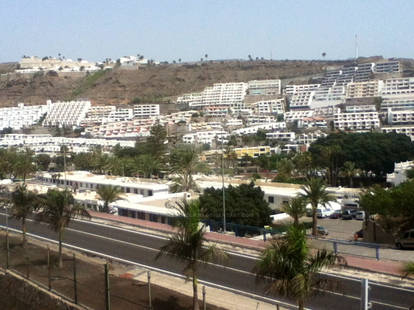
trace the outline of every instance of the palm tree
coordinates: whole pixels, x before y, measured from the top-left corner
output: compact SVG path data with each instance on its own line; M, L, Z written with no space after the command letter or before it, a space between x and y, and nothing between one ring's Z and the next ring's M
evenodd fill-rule
M152 175L160 170L161 165L160 161L153 156L149 154L142 154L135 158L135 164L138 172L143 174L144 178L151 178Z
M294 219L294 225L297 226L299 225L299 218L305 215L306 213L306 204L305 200L301 197L295 197L290 201L282 206L282 210Z
M62 243L64 230L69 224L71 220L77 217L85 217L90 218L90 215L84 206L76 203L72 194L67 190L62 191L55 189L49 189L47 193L39 196L39 204L41 211L36 215L36 220L48 223L51 229L58 233L59 249L59 267L63 267L62 254Z
M15 176L19 176L22 177L24 184L26 180L26 177L36 171L36 167L33 163L32 153L30 151L26 151L17 154L15 160L14 158L13 172Z
M104 203L103 207L99 206L99 211L101 212L110 213L109 204L120 199L122 197L120 197L123 192L121 188L116 186L105 185L101 185L96 191L100 199L104 201Z
M37 203L38 199L37 195L33 192L28 190L25 184L18 186L16 190L11 194L11 205L12 203L11 212L11 217L21 221L22 237L22 245L25 246L26 242L26 230L27 232L26 224L26 220L28 216L32 214L37 207Z
M316 213L318 206L325 207L328 202L336 200L326 191L326 187L322 179L318 178L311 178L307 180L304 186L301 187L302 191L304 192L299 195L306 201L311 204L312 210L313 225L312 230L312 235L317 236L317 217Z
M192 189L196 189L196 184L193 178L193 174L200 172L205 168L199 161L199 151L195 147L191 146L183 145L184 146L179 146L172 150L170 154L170 172L177 175L174 181L173 191L177 192L179 191L183 191L187 192Z
M354 162L346 161L343 165L342 169L341 170L343 176L349 179L349 187L353 188L353 177L359 173L359 169L357 169Z
M268 247L264 250L258 263L255 268L257 279L264 280L267 285L267 292L293 298L297 301L298 309L303 310L305 301L317 288L321 287L328 282L320 279L314 276L323 268L344 260L326 249L318 250L313 256L310 252L306 242L305 228L301 226L291 226L288 231L285 239L272 239Z
M187 279L192 279L193 289L193 310L199 310L198 295L198 290L197 281L200 262L208 262L220 260L224 260L227 256L223 251L214 246L205 246L206 241L205 236L205 230L204 225L200 225L200 209L198 201L185 201L177 202L175 207L178 213L174 224L178 231L170 237L166 245L162 246L156 258L157 259L163 255L171 254L172 255L185 263L184 273Z

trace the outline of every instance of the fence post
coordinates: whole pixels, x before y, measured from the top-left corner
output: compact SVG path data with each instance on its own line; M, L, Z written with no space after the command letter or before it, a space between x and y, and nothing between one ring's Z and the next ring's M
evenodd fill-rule
M203 301L203 310L206 310L206 289L204 285L203 285L202 289Z
M73 269L74 293L74 303L76 304L78 303L77 286L77 277L76 260L76 256L77 255L73 254Z
M9 267L10 259L9 240L9 235L7 230L6 233L6 271Z
M28 256L25 256L26 264L26 278L29 279L30 277L30 260Z
M280 310L280 307L278 303L276 306L276 309L279 310Z
M47 257L48 273L48 286L49 292L52 288L51 281L51 268L52 270L51 266L50 255L50 249L48 245L47 250Z
M333 243L334 253L337 254L338 252L337 243L335 240Z
M266 231L267 230L263 229L263 241L266 241Z
M379 260L380 258L379 250L379 246L376 246L375 250L376 248L376 259Z
M110 293L109 280L108 265L107 262L104 266L105 276L105 296L106 310L110 310Z
M149 271L147 271L148 285L148 299L149 309L152 310L152 305L151 288L151 272Z

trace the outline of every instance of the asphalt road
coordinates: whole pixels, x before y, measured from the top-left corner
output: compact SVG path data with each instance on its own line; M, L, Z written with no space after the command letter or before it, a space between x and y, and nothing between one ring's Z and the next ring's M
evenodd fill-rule
M155 258L159 249L167 240L148 234L129 231L85 221L74 221L64 233L64 243L123 259L176 273L182 274L184 264L172 256L164 256L157 260ZM200 270L200 279L209 282L241 291L255 294L266 297L264 283L256 281L255 276L252 271L256 262L255 258L241 255L229 254L229 258L223 265L215 264L204 265ZM348 278L336 279L337 292L326 291L309 300L306 305L312 309L336 309L341 310L360 309L360 281ZM371 283L370 300L373 304L372 310L391 309L406 309L414 303L414 291ZM58 235L49 229L46 225L28 221L28 232L43 237L56 240ZM20 229L19 223L13 220L9 220L10 227ZM0 225L5 225L5 215L0 213ZM332 277L325 275L320 275L324 277Z

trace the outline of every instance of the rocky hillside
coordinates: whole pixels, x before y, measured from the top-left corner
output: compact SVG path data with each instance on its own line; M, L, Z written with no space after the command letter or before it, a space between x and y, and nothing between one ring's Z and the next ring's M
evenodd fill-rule
M174 102L176 96L187 92L200 91L205 87L217 82L229 82L246 81L256 79L264 79L279 78L289 83L293 81L308 82L313 76L322 74L326 69L332 69L352 61L213 61L208 62L191 64L174 64L154 66L132 70L117 68L112 70L102 71L87 75L81 74L69 74L63 75L55 73L23 75L19 74L2 74L0 78L0 106L9 106L21 102L29 104L44 104L47 99L58 100L64 100L80 98L88 98L95 104L120 104L154 102ZM371 60L365 58L363 62ZM4 66L10 69L10 65Z

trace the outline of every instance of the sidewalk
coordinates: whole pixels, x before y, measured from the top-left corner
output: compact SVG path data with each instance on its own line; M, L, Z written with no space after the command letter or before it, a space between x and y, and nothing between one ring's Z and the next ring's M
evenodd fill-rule
M262 310L275 310L276 306L274 304L254 299L254 298L212 287L206 287L206 300L208 304L214 305L229 310L249 310L253 309ZM185 279L178 279L175 277L169 276L158 272L152 271L151 274L151 283L160 286L165 287L188 296L193 296L192 281L185 281ZM136 268L128 270L127 273L120 275L121 277L130 278L146 283L147 281L147 274L143 269ZM203 284L198 284L198 295L201 305L202 295L202 290ZM285 310L292 309L292 307L286 307L280 306L279 310Z
M341 255L346 259L348 268L353 268L373 272L386 274L401 277L401 268L403 267L403 263L401 262L385 260L377 260L375 259L349 255L345 254ZM175 230L170 225L132 218L91 211L90 213L93 218L95 218L112 221L120 223L158 231L166 233L171 233ZM264 249L267 244L261 240L255 240L212 232L208 232L206 235L206 239L213 242L228 244L233 246L260 251Z

